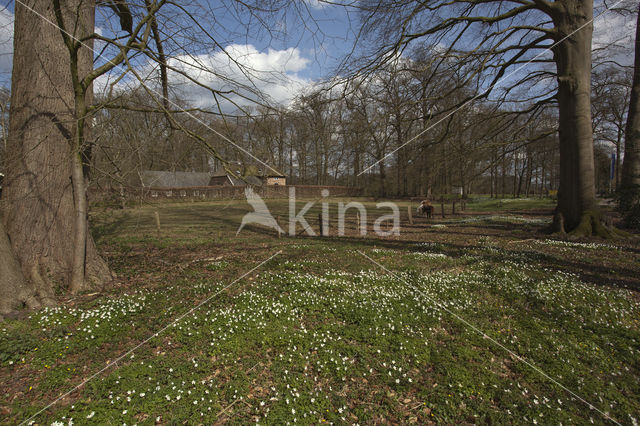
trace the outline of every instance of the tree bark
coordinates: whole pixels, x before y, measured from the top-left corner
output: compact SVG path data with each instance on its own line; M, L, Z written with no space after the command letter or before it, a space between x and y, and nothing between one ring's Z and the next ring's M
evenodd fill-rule
M585 216L594 216L596 211L594 167L590 96L591 62L591 45L593 26L591 22L593 15L593 0L568 0L563 2L556 2L552 16L556 30L556 45L553 50L557 70L558 88L560 154L560 179L555 224L558 231L574 231L584 222ZM565 229L559 229L558 225L563 222ZM579 233L592 233L583 229Z
M26 279L23 287L30 288L41 301L50 301L53 297L53 284L57 283L67 287L71 282L75 259L83 258L84 277L76 278L72 290L77 291L103 282L111 277L108 267L98 254L94 243L86 228L86 195L80 144L87 139L81 135L89 130L82 117L77 116L77 100L72 81L70 54L62 39L60 30L18 3L15 12L14 59L12 78L9 142L7 149L6 178L3 198L4 224L17 260ZM95 0L67 0L62 7L66 27L78 37L93 33ZM56 22L52 2L47 0L32 0L27 4L50 22ZM78 52L78 68L81 76L93 69L93 53L88 47L81 47ZM0 277L0 289L11 285L3 273ZM84 99L85 104L90 104L93 90L89 88ZM77 239L82 235L86 236L83 242Z
M381 198L387 197L386 196L386 174L385 170L384 161L380 161L379 164L379 183L380 185L379 190L379 194ZM382 153L380 157L382 160L384 157L384 153Z
M502 153L501 177L501 196L503 199L506 195L506 171L507 167L506 148L504 147L503 146Z
M631 188L636 185L640 185L640 12L639 10L637 21L635 45L635 55L633 76L629 107L625 132L625 142L624 157L621 180L620 184L622 188Z
M0 219L0 277L3 277L0 281L0 318L24 306L35 309L41 305L36 295L36 289L28 284L25 280L10 243Z

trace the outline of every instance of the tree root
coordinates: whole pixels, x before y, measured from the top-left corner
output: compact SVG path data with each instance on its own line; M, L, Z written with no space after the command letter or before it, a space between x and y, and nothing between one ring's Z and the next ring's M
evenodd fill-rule
M556 211L554 214L552 223L549 232L555 235L565 236L566 234L564 221L564 217L561 213Z
M555 236L563 238L599 237L605 239L629 238L630 234L616 228L606 221L604 215L598 210L592 209L584 212L578 225L573 229L567 232L563 215L559 212L555 212L552 224L548 232Z
M36 290L25 278L4 229L1 216L0 218L0 318L14 313L25 306L29 309L37 309L41 307L41 303Z
M608 227L604 225L602 213L597 210L586 210L583 214L577 227L570 232L569 235L575 237L585 237L596 236L605 239L615 239L629 237L626 232L619 230L614 227Z
M48 279L47 275L42 273L42 267L39 262L35 262L32 267L29 275L30 281L33 285L36 294L39 300L42 305L51 307L56 305L56 301L52 282Z
M57 303L50 292L43 293L33 281L25 280L21 273L13 277L10 283L4 285L2 292L2 300L0 303L0 319L6 316L12 316L24 308L31 310L35 310L39 309L43 306L53 306Z

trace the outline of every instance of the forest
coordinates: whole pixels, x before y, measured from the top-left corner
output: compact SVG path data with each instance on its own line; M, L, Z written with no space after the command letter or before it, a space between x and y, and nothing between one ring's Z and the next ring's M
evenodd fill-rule
M235 148L206 127L212 127L288 176L292 184L321 185L344 185L362 187L372 196L440 196L454 193L454 188L464 196L475 193L493 196L547 196L559 186L559 150L556 119L557 107L552 101L531 107L531 111L513 111L503 102L479 102L441 120L435 111L448 111L472 92L470 87L454 87L461 78L454 66L436 77L431 74L427 60L404 59L379 70L355 90L331 87L329 83L322 83L296 98L287 107L256 107L247 114L221 118L201 112L192 113L198 118L181 117L183 126L195 130L217 147L224 158L241 163L255 172L264 167ZM132 112L125 109L104 111L98 119L99 136L94 151L96 189L113 189L123 182L133 187L140 185L138 172L145 170L211 171L220 167L205 148L178 132L172 132L161 114L150 116L144 112ZM630 70L604 66L596 68L593 89L594 142L596 189L599 194L612 194L619 184L624 131L631 90ZM140 93L119 101L153 108L153 100ZM612 152L615 158L613 182L610 178ZM384 157L374 168L368 166ZM450 93L442 99L440 93Z
M16 0L0 5L0 376L6 390L0 397L0 424L247 424L421 424L637 424L640 410L640 301L640 12L637 1L539 0Z

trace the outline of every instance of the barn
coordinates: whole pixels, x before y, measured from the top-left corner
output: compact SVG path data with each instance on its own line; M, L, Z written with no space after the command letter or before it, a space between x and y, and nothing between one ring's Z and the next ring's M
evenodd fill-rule
M254 176L247 176L244 178L246 182L232 175L225 170L220 170L212 174L208 184L210 186L245 186L248 184L252 186L262 186L262 181Z
M282 186L286 185L286 176L273 174L274 175L266 175L262 177L262 180L265 185L270 186Z
M193 172L171 171L143 171L140 175L141 182L143 187L163 189L197 187L201 187L208 186L211 176L209 172Z

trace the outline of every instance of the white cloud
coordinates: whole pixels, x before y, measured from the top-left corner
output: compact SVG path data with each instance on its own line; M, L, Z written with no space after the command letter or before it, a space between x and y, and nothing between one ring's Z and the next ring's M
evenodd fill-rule
M224 52L218 51L207 54L177 56L169 61L170 65L184 72L191 78L208 87L219 90L235 90L252 99L287 104L311 81L298 76L298 72L305 70L311 60L303 57L299 49L291 48L281 50L269 49L265 52L261 52L251 45L232 44L226 47ZM5 9L0 11L0 79L11 75L13 55L13 29L14 15ZM170 76L172 84L177 84L186 101L199 106L211 107L214 103L211 93L197 85L178 73L172 72ZM109 85L122 70L119 66L112 75L104 75L94 82L95 93L104 93ZM117 88L129 90L139 85L131 77L118 82ZM229 95L238 105L244 105L249 102L236 95ZM145 77L151 72L153 66L149 65L144 69L138 71ZM102 29L96 26L96 32L101 33Z
M230 92L225 95L228 99L218 98L222 110L227 113L236 110L237 106L246 107L254 102L287 105L297 96L313 85L313 81L297 74L306 69L311 61L303 56L298 48L290 48L282 50L271 49L261 52L252 45L233 44L220 51L195 55L183 54L168 58L169 67L179 71L169 71L169 82L170 90L189 106L214 109L218 107L210 89ZM118 81L113 90L121 93L135 90L141 86L132 74L116 81L117 76L124 70L118 66L111 75L103 75L94 82L94 92L105 94L110 87L110 83ZM146 81L148 87L160 94L159 85L159 64L146 62L135 69L137 74Z
M305 87L309 85L310 81L299 76L298 72L305 70L311 60L303 57L297 48L290 48L283 50L269 49L265 52L261 52L251 45L232 44L226 47L224 51L218 51L207 54L195 55L180 55L169 60L169 65L185 74L170 72L170 83L178 86L191 103L201 106L209 106L213 104L212 95L205 89L197 86L190 78L201 84L216 90L235 90L240 94L253 99L285 104L289 102ZM240 105L248 103L237 95L229 96Z
M325 2L320 0L305 0L305 3L309 5L311 7L315 9L320 9L324 8L328 6L328 3Z
M616 12L609 11L595 17L592 44L594 51L594 61L601 59L615 60L625 65L631 65L633 62L633 50L635 38L636 20L637 16L635 13L624 16Z

